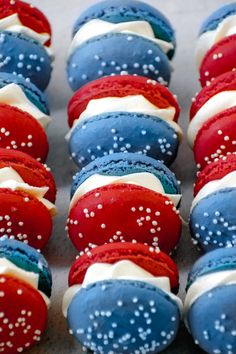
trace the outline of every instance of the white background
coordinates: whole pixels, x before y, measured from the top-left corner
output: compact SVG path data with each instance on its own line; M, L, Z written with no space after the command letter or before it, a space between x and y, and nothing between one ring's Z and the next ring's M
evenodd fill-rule
M78 354L82 352L79 345L68 333L66 329L66 323L61 313L61 303L63 295L67 287L67 276L69 268L75 258L76 253L66 236L64 229L66 221L69 202L69 193L72 176L76 169L68 157L68 151L64 137L68 129L67 124L66 106L72 94L67 84L65 72L66 55L69 44L72 25L81 11L94 2L86 0L35 0L31 2L45 12L52 24L54 36L54 47L56 56L55 67L51 83L47 91L49 97L53 121L48 131L50 146L50 151L48 163L54 173L59 191L57 201L58 215L55 219L54 233L44 253L52 269L54 285L52 304L49 314L49 328L41 343L29 351L30 354ZM172 64L175 69L170 87L173 93L177 94L182 110L180 122L185 132L188 119L188 113L192 98L199 89L196 69L193 58L195 41L201 21L217 7L228 2L223 0L153 0L148 2L163 11L170 19L177 32L177 53ZM195 169L192 153L184 140L177 159L172 168L182 182L183 196L181 211L183 218L187 221L192 195L192 186L195 176ZM180 296L183 297L187 271L199 254L192 245L189 236L188 227L184 226L181 243L174 258L181 270L181 285ZM175 342L164 354L199 354L203 352L195 347L183 329Z

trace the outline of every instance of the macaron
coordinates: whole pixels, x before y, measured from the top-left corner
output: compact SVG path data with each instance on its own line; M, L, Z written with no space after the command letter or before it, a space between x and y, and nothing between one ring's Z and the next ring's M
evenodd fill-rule
M35 39L24 34L7 30L2 30L0 33L0 38L2 58L1 60L0 71L22 76L29 81L35 84L40 90L45 90L49 83L52 70L52 58L50 54L42 44Z
M117 1L103 1L90 7L90 8L80 15L73 28L73 37L69 53L67 65L67 72L69 84L74 91L78 89L87 83L104 76L129 74L132 75L141 75L156 80L165 85L169 84L172 69L170 65L168 56L172 58L175 48L175 36L174 31L169 21L158 11L150 5L137 1L129 1L125 0Z
M45 45L51 45L51 37L52 33L50 24L47 18L39 9L32 5L23 1L19 0L3 0L0 5L0 22L1 26L6 25L6 19L9 26L17 25L21 25L21 27L25 27L37 33L49 37Z
M69 151L75 163L81 168L85 166L90 162L97 158L118 152L136 152L147 155L162 161L169 166L174 160L177 154L179 143L182 137L182 131L177 123L180 111L178 103L173 94L166 88L155 81L150 80L144 77L122 76L115 76L100 79L86 85L75 93L68 105L68 121L71 129L67 137L69 144Z
M89 254L84 255L75 262L71 269L69 277L69 288L63 299L63 312L67 320L70 333L87 348L98 353L135 353L139 352L152 353L157 353L168 347L173 341L178 331L182 308L180 299L171 292L171 286L177 287L178 279L178 271L173 261L160 251L154 250L142 244L119 243L115 245L105 245L92 250Z
M199 174L195 187L195 197L193 201L190 216L190 230L193 238L203 251L207 252L220 247L234 247L236 243L235 229L236 231L236 220L234 210L233 200L236 195L236 174L235 165L236 159L235 155L230 155L209 165Z
M207 17L203 22L200 29L198 38L197 42L196 53L196 61L199 67L205 55L211 47L222 39L234 33L235 32L234 28L236 23L236 3L229 3L231 4L224 5L219 8Z
M0 299L1 317L0 315L1 337L1 352L8 354L23 352L39 342L43 333L47 327L48 307L50 303L49 298L51 294L52 278L49 267L44 257L34 249L20 242L1 238L0 243L0 291L1 295Z
M226 37L222 39L213 46L206 54L203 60L199 69L200 77L200 82L202 86L209 85L209 83L222 74L231 71L235 71L235 64L234 59L236 54L235 45L236 37L236 33Z
M196 163L201 170L203 168L208 164L218 158L225 156L229 153L233 153L235 149L236 139L234 121L236 102L236 72L228 72L218 77L208 86L203 88L194 99L190 111L190 122L188 130L188 140L189 144L193 149Z
M137 154L121 153L98 159L75 176L72 191L73 197L71 201L67 226L68 234L75 247L82 253L96 246L106 243L134 241L147 244L153 247L158 247L168 254L177 246L181 233L181 220L177 209L181 196L178 182L172 173L161 163L145 156Z
M51 201L55 201L55 196L56 190L53 178L49 171L42 165L29 156L20 152L16 152L0 149L0 236L6 235L11 239L15 239L20 240L38 249L42 249L46 244L51 236L52 228L52 217L56 212L56 207Z
M227 248L225 249L218 249L213 251L199 259L193 267L189 275L187 287L187 294L184 306L185 322L196 344L200 346L206 353L213 354L217 353L228 354L232 354L236 352L235 330L236 324L236 313L235 300L236 289L235 280L236 248Z

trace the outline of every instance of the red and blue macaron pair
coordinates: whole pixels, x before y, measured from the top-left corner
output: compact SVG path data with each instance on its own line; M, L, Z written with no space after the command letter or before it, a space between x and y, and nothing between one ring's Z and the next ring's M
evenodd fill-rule
M48 308L50 304L50 300L52 284L52 276L48 265L44 257L33 248L21 242L2 237L0 240L0 323L1 331L1 352L8 354L23 352L39 342L47 326Z
M69 288L65 294L63 301L63 312L67 320L70 333L86 347L96 352L127 353L133 353L145 351L145 353L157 353L168 347L174 339L178 331L182 308L180 299L174 293L178 292L178 269L172 260L162 252L138 243L117 243L97 247L90 252L78 258L72 266L69 275Z
M135 242L144 243L154 247L159 247L162 251L169 253L175 249L180 237L182 224L178 209L181 197L179 184L172 172L162 163L144 155L128 153L118 153L97 159L75 175L72 187L72 197L67 224L68 235L75 246L81 253L104 243L123 242Z
M100 79L86 85L76 92L70 101L68 107L68 121L71 129L67 137L68 139L70 153L74 161L80 168L84 167L90 162L100 157L119 152L131 152L148 155L169 165L173 162L176 156L182 135L181 129L177 123L180 112L180 109L177 101L173 94L166 88L158 83L144 77L134 76L115 76Z
M82 86L103 76L118 75L138 75L145 76L166 85L169 83L172 69L169 61L173 56L175 49L176 43L174 30L166 17L160 12L153 7L140 1L130 0L110 1L103 1L98 4L93 5L80 15L73 28L73 37L69 53L67 65L67 73L69 84L74 91L78 89Z

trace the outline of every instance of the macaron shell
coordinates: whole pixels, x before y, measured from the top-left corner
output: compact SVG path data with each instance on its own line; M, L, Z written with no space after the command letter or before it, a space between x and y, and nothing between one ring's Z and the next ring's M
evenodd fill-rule
M230 71L219 76L212 81L209 86L206 86L202 88L193 101L190 111L190 120L193 118L200 109L210 98L223 91L228 91L235 90L236 88L236 71Z
M174 120L177 122L180 112L180 108L176 99L170 91L164 86L158 83L157 81L148 79L145 77L139 76L123 75L121 76L111 76L98 79L85 85L76 92L71 99L68 105L68 122L70 127L72 126L75 119L78 119L81 114L87 107L91 100L107 97L123 97L135 95L142 95L151 103L159 108L168 108L171 106L175 108L175 115Z
M228 174L236 170L236 154L232 154L213 162L209 165L206 166L198 175L194 188L194 196L196 196L199 191L208 183L215 180L219 180L221 179Z
M235 60L236 50L235 45L236 35L232 35L222 39L222 40L216 43L206 54L201 64L200 69L200 81L202 86L204 86L209 82L210 82L217 77L222 74L235 69Z
M181 231L181 220L176 209L171 201L166 197L160 194L145 188L129 184L116 184L98 188L86 194L71 208L67 225L69 236L75 247L80 251L84 251L90 245L100 245L105 243L122 241L131 242L135 240L138 242L147 244L154 247L158 247L168 254L175 248L179 240Z
M170 298L168 294L157 288L146 283L131 281L114 280L95 283L85 288L83 288L74 296L68 310L68 324L74 335L83 345L96 352L114 352L128 354L142 352L142 348L145 348L145 352L152 353L156 353L161 351L169 345L174 339L178 330L180 318L180 313L177 304ZM142 327L142 331L138 330Z
M233 107L218 114L209 119L201 128L198 133L195 140L194 147L194 154L195 160L199 168L202 169L208 164L231 153L234 153L236 148L236 107Z
M47 308L44 300L37 290L21 280L5 275L0 275L0 306L1 312L0 312L1 342L1 351L5 354L11 354L21 352L27 349L39 341L46 328L47 320Z
M170 22L162 13L155 8L146 3L140 1L120 0L118 2L115 0L109 0L97 3L90 7L81 14L77 20L74 26L73 33L74 34L87 22L93 19L98 19L109 22L113 23L117 23L133 21L147 21L151 25L156 37L171 43L172 41L175 46L175 34ZM170 58L173 54L173 51L171 56L170 52Z
M41 187L45 187L45 186L49 188L48 192L45 194L45 198L49 200L54 204L56 197L56 186L54 178L51 172L42 164L27 154L20 151L16 151L4 149L0 149L0 168L11 167L21 176L25 183L27 183L32 186Z
M122 112L111 112L113 113L102 114L83 121L76 126L73 131L69 140L69 151L75 163L81 168L85 167L89 163L99 157L119 152L129 152L143 154L163 162L168 166L174 161L177 155L179 144L178 136L174 129L165 121L157 117L142 114Z
M233 202L236 197L236 188L225 188L210 194L198 202L191 211L190 218L190 229L192 237L196 240L203 251L207 252L220 247L230 247L235 246L236 242L235 229L236 231L236 218L234 206Z
M48 33L51 37L51 27L49 22L45 15L38 9L32 5L22 1L18 0L3 0L0 5L0 17L1 19L17 13L23 25L30 28L38 33ZM50 39L46 45L50 45L52 39Z
M177 292L179 284L178 273L177 267L170 257L158 250L157 251L143 244L137 243L117 243L107 244L92 249L89 254L85 254L76 259L70 270L69 277L69 286L77 284L82 284L87 270L92 264L99 263L104 263L113 264L122 260L129 260L153 275L153 276L158 277L164 276L169 278L170 280L172 290Z
M96 36L83 44L75 50L68 60L67 67L68 80L72 90L76 90L87 83L104 76L128 74L133 75L135 74L153 79L167 85L169 84L171 72L171 67L168 58L156 43L143 37L122 33L112 33L101 36Z
M198 341L199 346L205 351L210 354L219 353L236 353L235 328L236 308L235 304L236 284L229 284L231 285L217 287L207 292L195 301L188 312L187 321L193 338Z
M50 269L46 260L41 253L40 253L35 249L22 242L16 240L10 239L6 239L0 238L0 258L4 258L8 260L20 268L24 270L32 272L39 275L38 285L38 289L49 297L51 296L52 282L52 275Z
M49 83L51 75L52 70L51 59L48 54L43 45L29 37L27 37L21 34L4 31L0 33L1 48L1 52L4 53L2 60L2 64L0 70L2 72L15 73L24 77L28 79L37 86L40 90L45 90Z
M114 153L114 154L106 156L99 158L92 162L88 165L82 170L78 172L73 176L73 180L71 188L71 197L73 196L78 187L94 174L109 176L118 176L129 175L135 173L141 173L145 172L150 173L157 177L160 181L164 189L166 194L181 194L180 186L173 172L168 169L163 163L142 154L126 153Z
M44 205L35 198L24 192L1 188L0 191L0 236L5 236L12 237L21 241L25 241L31 246L37 249L42 249L46 244L51 236L52 228L52 219L49 211Z
M38 122L37 120L27 113L20 110L14 107L8 105L0 104L0 148L4 148L8 149L19 150L28 154L42 162L46 160L49 148L46 134L42 126Z

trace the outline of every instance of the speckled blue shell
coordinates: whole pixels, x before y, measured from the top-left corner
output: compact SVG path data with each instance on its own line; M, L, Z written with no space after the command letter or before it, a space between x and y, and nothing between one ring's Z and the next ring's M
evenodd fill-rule
M92 117L85 121L83 121L76 126L69 141L69 147L70 153L75 163L81 168L85 167L89 163L97 158L117 152L132 152L141 153L147 155L163 162L169 166L174 160L178 151L179 141L176 132L162 119L148 115L124 112L113 112Z
M84 43L73 52L70 56L67 63L67 73L70 86L75 91L87 83L102 77L112 75L127 74L145 76L151 79L156 80L162 83L169 84L171 73L171 67L168 58L158 45L152 41L143 37L122 33L111 33L104 35L95 37Z
M168 294L157 288L146 283L122 280L112 280L94 283L86 288L82 288L74 297L69 307L67 316L69 328L77 339L85 346L97 353L114 353L133 354L145 352L146 353L157 353L168 347L174 339L178 330L180 318L180 311L175 301L170 298Z

